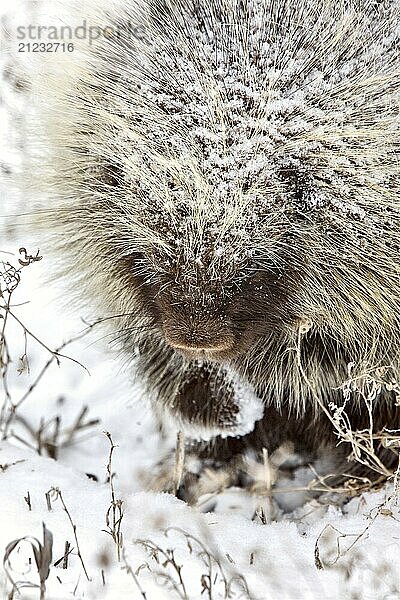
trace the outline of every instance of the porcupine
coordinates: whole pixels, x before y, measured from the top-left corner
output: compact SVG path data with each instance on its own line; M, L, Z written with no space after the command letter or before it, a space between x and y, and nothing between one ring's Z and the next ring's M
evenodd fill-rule
M323 409L331 403L343 406L343 382L380 369L390 380L399 374L399 168L400 2L364 0L129 0L123 8L108 8L104 17L119 33L99 38L78 70L54 86L55 105L62 108L62 118L53 118L45 139L50 160L46 181L51 210L42 214L67 269L72 270L79 297L95 300L102 313L120 317L108 320L157 407L161 407L191 436L212 441L200 445L199 453L222 464L248 450L274 449L285 440L293 440L295 447L314 454L321 445L336 446L335 428ZM375 430L399 428L399 411L391 385L383 385L371 408ZM345 407L353 429L369 427L369 417L361 398L363 390L355 390ZM377 447L377 454L390 466L396 459L395 454ZM51 110L48 98L41 117L48 123Z

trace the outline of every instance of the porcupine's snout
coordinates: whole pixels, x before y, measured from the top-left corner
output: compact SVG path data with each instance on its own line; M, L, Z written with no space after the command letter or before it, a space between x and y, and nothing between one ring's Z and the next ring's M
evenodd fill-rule
M202 280L196 291L191 287L190 293L182 287L177 289L172 283L156 296L158 310L157 315L165 341L171 347L190 359L203 359L220 362L231 361L249 352L260 335L268 335L275 330L281 330L288 316L284 308L286 298L271 281L271 277L261 271L244 282L237 283L234 293L228 286L223 289L217 286L211 287L209 283Z
M212 360L222 360L230 358L235 354L235 339L233 334L225 323L219 319L189 319L185 322L181 318L178 322L167 318L163 324L163 329L165 340L170 346L183 354L188 358L192 359L201 358Z

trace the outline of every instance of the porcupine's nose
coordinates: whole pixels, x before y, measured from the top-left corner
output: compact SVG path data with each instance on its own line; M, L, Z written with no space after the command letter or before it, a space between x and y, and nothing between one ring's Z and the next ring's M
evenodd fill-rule
M209 332L201 331L194 329L184 329L164 324L164 336L167 343L173 348L183 353L192 357L203 357L216 358L221 354L229 351L233 348L234 342L232 334L228 331L218 329L214 327L214 332L211 327Z
M227 342L222 342L218 344L208 345L205 344L197 345L181 343L174 343L167 340L167 343L173 348L188 358L192 360L200 359L215 360L217 361L229 358L232 353L232 344Z
M195 345L189 345L182 343L171 343L170 341L170 345L177 349L195 353L197 352L201 353L202 352L218 352L227 350L231 348L231 344L227 342L218 344L206 345L207 344Z

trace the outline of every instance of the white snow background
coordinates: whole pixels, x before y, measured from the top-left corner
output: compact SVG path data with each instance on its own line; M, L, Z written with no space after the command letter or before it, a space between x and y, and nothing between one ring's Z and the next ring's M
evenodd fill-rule
M12 425L9 440L0 442L0 564L11 541L28 537L10 552L8 571L16 582L40 584L30 540L42 541L43 522L53 537L53 556L44 599L141 600L222 598L283 599L400 599L400 504L391 482L379 492L364 493L341 508L288 492L290 499L281 502L292 512L275 511L273 522L251 521L255 511L265 500L232 488L220 496L215 512L203 513L168 494L145 492L144 480L174 445L174 437L161 436L137 381L133 380L96 331L65 349L65 353L86 366L90 375L80 366L64 358L59 367L54 362L18 412L33 432L43 424L47 437L55 428L55 417L59 416L59 439L64 441L56 460L47 457L44 447L39 455L35 438L21 421ZM21 283L13 300L16 316L52 350L84 329L85 311L67 313L68 294L59 283L46 284L46 273L52 265L45 253L43 260L24 269ZM23 396L51 355L28 335L29 371L17 374L26 344L22 329L17 325L7 331L13 361L10 368L10 394L15 401ZM0 259L17 265L19 248L30 241L8 222L5 229L5 216L25 209L27 199L15 195L7 169L3 170L1 184ZM0 163L11 169L18 158L19 140L10 124L19 110L18 100L3 81L1 91L0 118L1 136ZM112 468L116 499L122 501L123 554L118 562L116 547L107 529L106 516L112 499L107 474L110 445L104 432L109 431L116 446L113 455ZM39 587L20 587L14 598L40 599ZM0 566L0 592L5 600L13 588L4 569ZM66 541L71 546L67 569L53 565L64 555ZM1 13L9 17L13 3L2 0ZM83 428L71 435L84 407ZM45 496L53 487L61 491L61 497L55 492ZM305 468L297 477L301 482ZM9 59L3 52L3 64ZM319 555L314 551L318 540ZM147 550L140 541L146 540Z

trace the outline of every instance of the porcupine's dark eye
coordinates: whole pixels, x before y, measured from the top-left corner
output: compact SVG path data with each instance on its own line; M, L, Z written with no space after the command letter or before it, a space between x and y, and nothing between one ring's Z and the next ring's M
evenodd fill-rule
M105 165L102 165L101 170L102 176L101 174L102 183L107 186L112 187L116 187L120 185L123 179L123 174L122 170L119 166L115 164L110 163Z
M288 187L290 192L296 200L302 201L304 194L305 187L306 185L304 175L300 173L294 169L289 167L289 168L279 170L279 176L282 182L284 182Z
M146 280L148 273L147 263L143 253L139 251L135 251L121 257L118 262L121 270L126 278L127 284L136 288L141 287L146 284Z
M138 277L143 277L146 269L146 259L143 253L139 251L135 251L130 254L126 257L126 261L127 261L131 269L133 274Z

